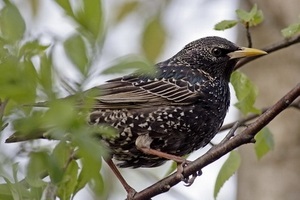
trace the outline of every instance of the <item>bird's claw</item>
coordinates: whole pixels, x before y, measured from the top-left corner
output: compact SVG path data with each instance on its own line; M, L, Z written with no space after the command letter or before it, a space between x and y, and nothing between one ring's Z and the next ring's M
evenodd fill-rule
M186 167L190 162L191 164L191 161L185 160L185 161L179 164L178 164L177 168L177 172L176 172L178 177L180 177L182 181L183 181L187 184L184 185L187 186L187 187L192 185L197 176L201 176L202 175L202 171L201 170L196 172L197 173L192 174L192 175L191 179L190 177L184 177L183 173L184 169L184 167Z
M191 179L190 177L186 177L182 180L186 183L185 186L187 187L191 186L194 182L194 180L198 177L196 176L201 176L202 175L202 171L201 170L199 171L195 172L197 173L192 174L192 175Z
M184 180L183 171L184 171L184 167L185 167L192 161L184 160L183 162L179 163L177 163L177 169L176 176L180 178L182 180Z
M177 173L178 173L182 174L184 170L184 166L185 167L190 163L192 162L188 160L184 160L183 162L179 163L178 162L177 169Z

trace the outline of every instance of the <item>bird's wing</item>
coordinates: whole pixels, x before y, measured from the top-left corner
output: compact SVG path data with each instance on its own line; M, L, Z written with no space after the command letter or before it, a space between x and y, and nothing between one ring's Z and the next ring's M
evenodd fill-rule
M105 84L97 87L100 91L100 95L96 97L95 96L96 102L94 106L95 109L106 109L129 108L136 108L156 106L167 105L186 105L194 103L201 96L200 87L199 85L197 90L195 85L192 86L188 80L182 79L175 79L174 77L166 78L158 77L160 78L151 78L143 77L143 78L132 75L129 76L111 80Z

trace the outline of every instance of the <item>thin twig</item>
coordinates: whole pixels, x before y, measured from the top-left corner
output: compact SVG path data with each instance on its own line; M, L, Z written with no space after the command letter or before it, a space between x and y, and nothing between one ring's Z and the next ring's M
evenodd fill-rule
M247 22L245 26L246 30L246 34L248 42L248 47L251 48L252 46L252 39L250 31L249 22Z
M236 121L229 132L228 133L220 143L220 144L224 143L234 136L235 133L237 129L241 126L241 122L240 121Z
M72 151L71 151L67 161L63 167L63 171L66 171L68 167L72 161L77 159L76 155L77 153L73 148Z
M246 123L258 117L269 109L269 108L270 107L261 109L262 114L252 114L242 119L237 120L240 122L240 126L245 125L246 125ZM220 130L219 133L226 130L230 129L234 126L237 121L234 121L234 122L223 125ZM299 101L296 101L289 105L288 108L293 108L300 109L300 98Z
M221 144L225 143L226 142L231 139L234 135L236 131L240 126L241 128L241 121L235 121L237 122L233 122L233 126L232 127L225 137L222 140L219 144L213 145L211 149L206 153L208 153Z

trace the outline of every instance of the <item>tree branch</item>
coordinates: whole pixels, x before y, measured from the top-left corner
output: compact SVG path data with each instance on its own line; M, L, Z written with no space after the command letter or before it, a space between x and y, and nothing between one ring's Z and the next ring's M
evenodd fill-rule
M296 36L291 38L285 39L277 43L271 45L267 47L262 49L263 50L269 53L269 54L276 51L280 50L284 48L286 48L297 43L300 43L300 35ZM251 57L240 60L235 67L235 71L236 70L240 68L244 65L256 59L261 57L262 56L257 56L255 57Z
M231 129L238 121L240 126L246 125L246 123L258 117L269 109L269 108L270 107L261 109L262 114L252 114L246 117L230 123L226 124L221 127L219 132L220 132L230 129ZM292 108L299 109L300 111L300 98L299 101L296 101L289 105L288 108Z
M252 123L239 134L236 135L229 140L223 143L218 144L202 156L187 165L184 169L183 173L184 177L187 177L198 172L204 167L208 165L221 157L236 148L240 146L251 142L256 134L271 121L280 113L290 105L300 94L300 83L299 83L282 98L278 102L268 109L261 115ZM139 192L134 196L134 200L145 200L167 191L172 187L180 182L181 182L181 178L176 175L176 173L174 173L163 179L143 190Z

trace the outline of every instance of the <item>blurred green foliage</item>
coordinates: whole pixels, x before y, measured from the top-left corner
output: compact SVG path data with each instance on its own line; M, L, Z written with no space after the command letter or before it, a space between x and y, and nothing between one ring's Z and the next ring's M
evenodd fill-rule
M115 134L115 130L110 127L91 127L85 121L93 101L93 96L100 92L81 93L82 84L90 78L92 68L96 61L100 57L107 30L111 28L109 24L105 24L106 20L101 0L80 0L75 3L70 0L56 0L55 2L76 27L74 32L61 41L56 39L47 44L42 43L39 37L35 38L29 37L31 31L26 29L26 22L16 5L8 0L4 0L0 13L0 110L1 130L5 129L8 123L15 132L13 136L8 139L12 141L33 139L43 137L58 140L51 146L44 146L37 143L27 142L28 148L23 153L28 155L29 160L25 170L26 174L20 174L22 170L14 159L1 153L0 176L5 183L0 184L0 199L36 199L47 198L54 199L58 197L62 200L72 199L82 188L89 186L96 196L106 195L103 179L100 171L102 164L101 156L107 157L107 152L99 140L95 140L95 134L104 135L109 138ZM137 70L142 73L153 73L153 64L163 50L166 37L166 32L160 18L159 10L143 20L148 22L142 29L141 49L144 53L144 57L139 57L132 55L122 59L117 59L111 67L101 73L103 74L122 73ZM55 44L62 44L65 54L59 55L69 60L73 68L79 73L78 83L74 84L66 79L62 71L57 71L54 65L54 48ZM116 13L116 23L122 23L123 19L134 12L143 9L137 1L125 2ZM79 94L65 99L58 99L60 95L60 84L75 90ZM37 17L39 11L40 1L30 0L32 16ZM48 108L35 108L28 106L45 99L47 103L39 104ZM82 102L82 95L91 97ZM6 170L14 166L11 172ZM82 106L77 106L80 101ZM24 177L20 180L16 177Z

